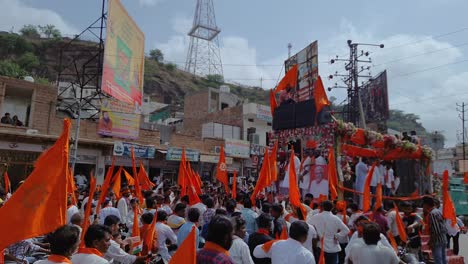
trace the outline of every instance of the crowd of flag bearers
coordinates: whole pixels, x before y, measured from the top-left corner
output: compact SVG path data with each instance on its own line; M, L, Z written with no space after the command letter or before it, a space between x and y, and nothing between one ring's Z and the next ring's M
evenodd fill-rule
M464 230L463 223L457 218L448 190L448 172L444 175L442 206L433 196L392 198L383 195L382 186L378 184L375 195L371 195L370 181L375 165L370 168L364 187L362 207L351 199L341 200L333 149L329 150L329 195L316 197L309 193L300 193L294 166L289 166L287 195L266 195L266 189L278 182L277 145L266 151L255 188L249 190L237 185L235 173L233 185L229 185L224 153L222 149L215 182L202 182L200 176L192 169L183 152L177 185L164 180L156 183L151 182L142 165L138 167L132 150L132 172L128 173L121 168L115 170L114 165L108 170L103 183L99 187L91 172L89 188L84 195L77 195L72 172L68 166L68 154L70 121L65 120L63 132L54 145L40 156L31 175L11 194L8 177L5 173L6 191L1 191L0 226L2 237L0 241L0 263L71 263L75 264L188 263L234 263L238 264L263 263L318 263L322 264L355 263L399 264L398 245L403 247L420 259L424 258L422 237L427 233L430 258L436 263L447 263L446 249L449 238L454 240L454 253L458 254L455 241ZM294 164L295 155L291 149L289 164Z

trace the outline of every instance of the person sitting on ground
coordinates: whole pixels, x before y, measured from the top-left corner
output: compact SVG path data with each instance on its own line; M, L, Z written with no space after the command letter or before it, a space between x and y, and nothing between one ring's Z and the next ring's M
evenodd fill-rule
M49 237L51 255L48 256L47 260L41 260L34 263L39 264L63 264L70 263L71 256L75 253L79 246L80 238L80 233L77 227L69 225L65 225L55 230Z
M232 260L229 255L229 250L232 244L232 239L233 227L231 221L225 216L215 215L210 222L208 228L208 233L205 244L204 248L197 252L197 264L212 263L235 264Z
M363 237L365 244L354 250L350 251L347 257L349 263L368 263L391 264L398 264L400 261L393 249L386 247L377 245L381 238L381 234L379 224L369 222L363 225Z
M145 263L147 256L139 256L131 255L127 253L121 248L120 244L115 241L115 239L110 239L110 245L107 251L103 257L109 261L113 261L113 263L120 264ZM111 231L113 237L117 237L120 233L119 226L120 220L117 216L113 215L108 215L104 221L104 225L108 227Z
M316 263L313 254L303 246L307 239L307 235L309 232L309 225L305 221L299 220L292 223L290 227L289 238L286 240L280 240L274 243L268 251L263 248L263 244L257 246L253 253L254 257L262 259L263 258L271 258L272 263L287 263L296 264L305 263L314 264Z
M107 227L103 225L96 224L88 227L84 237L85 247L78 250L78 253L72 256L72 264L106 264L111 263L103 257L107 251L110 246L111 242L112 235L111 230Z

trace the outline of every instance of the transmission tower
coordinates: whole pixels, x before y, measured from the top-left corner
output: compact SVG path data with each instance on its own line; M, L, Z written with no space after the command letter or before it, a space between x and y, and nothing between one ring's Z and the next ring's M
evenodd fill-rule
M223 76L223 71L218 38L218 34L222 31L217 27L216 22L213 0L197 0L195 14L192 28L188 34L190 37L190 43L186 61L185 70L196 75L203 76L217 74Z

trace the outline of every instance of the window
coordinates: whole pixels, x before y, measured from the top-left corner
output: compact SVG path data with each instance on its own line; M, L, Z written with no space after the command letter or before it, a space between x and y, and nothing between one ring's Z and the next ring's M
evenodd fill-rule
M14 124L12 120L12 125L23 126L29 126L32 96L33 90L28 88L7 86L5 91L5 95L3 103L1 109L1 116L4 117L5 113L9 113L11 119L15 118L19 121Z

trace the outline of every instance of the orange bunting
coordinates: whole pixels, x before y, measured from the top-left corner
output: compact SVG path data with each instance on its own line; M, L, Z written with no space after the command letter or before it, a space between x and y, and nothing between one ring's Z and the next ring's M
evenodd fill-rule
M227 172L227 166L225 158L225 153L224 148L225 147L221 146L219 161L218 160L216 175L216 179L220 181L223 185L225 189L226 193L229 193L228 175Z
M10 198L0 209L0 232L3 236L0 240L0 249L3 249L19 241L49 233L61 226L66 224L67 202L67 179L66 175L68 167L69 149L69 135L71 124L69 119L64 120L62 133L53 146L43 153L36 161L35 166L32 172Z
M363 194L363 210L364 212L368 212L371 208L371 194L370 185L372 180L373 174L376 164L374 163L369 171L365 182Z
M336 167L336 162L335 158L334 147L333 146L329 148L328 158L329 164L328 169L329 189L330 195L332 200L336 200L338 197L337 189L336 186L338 186L338 181Z

